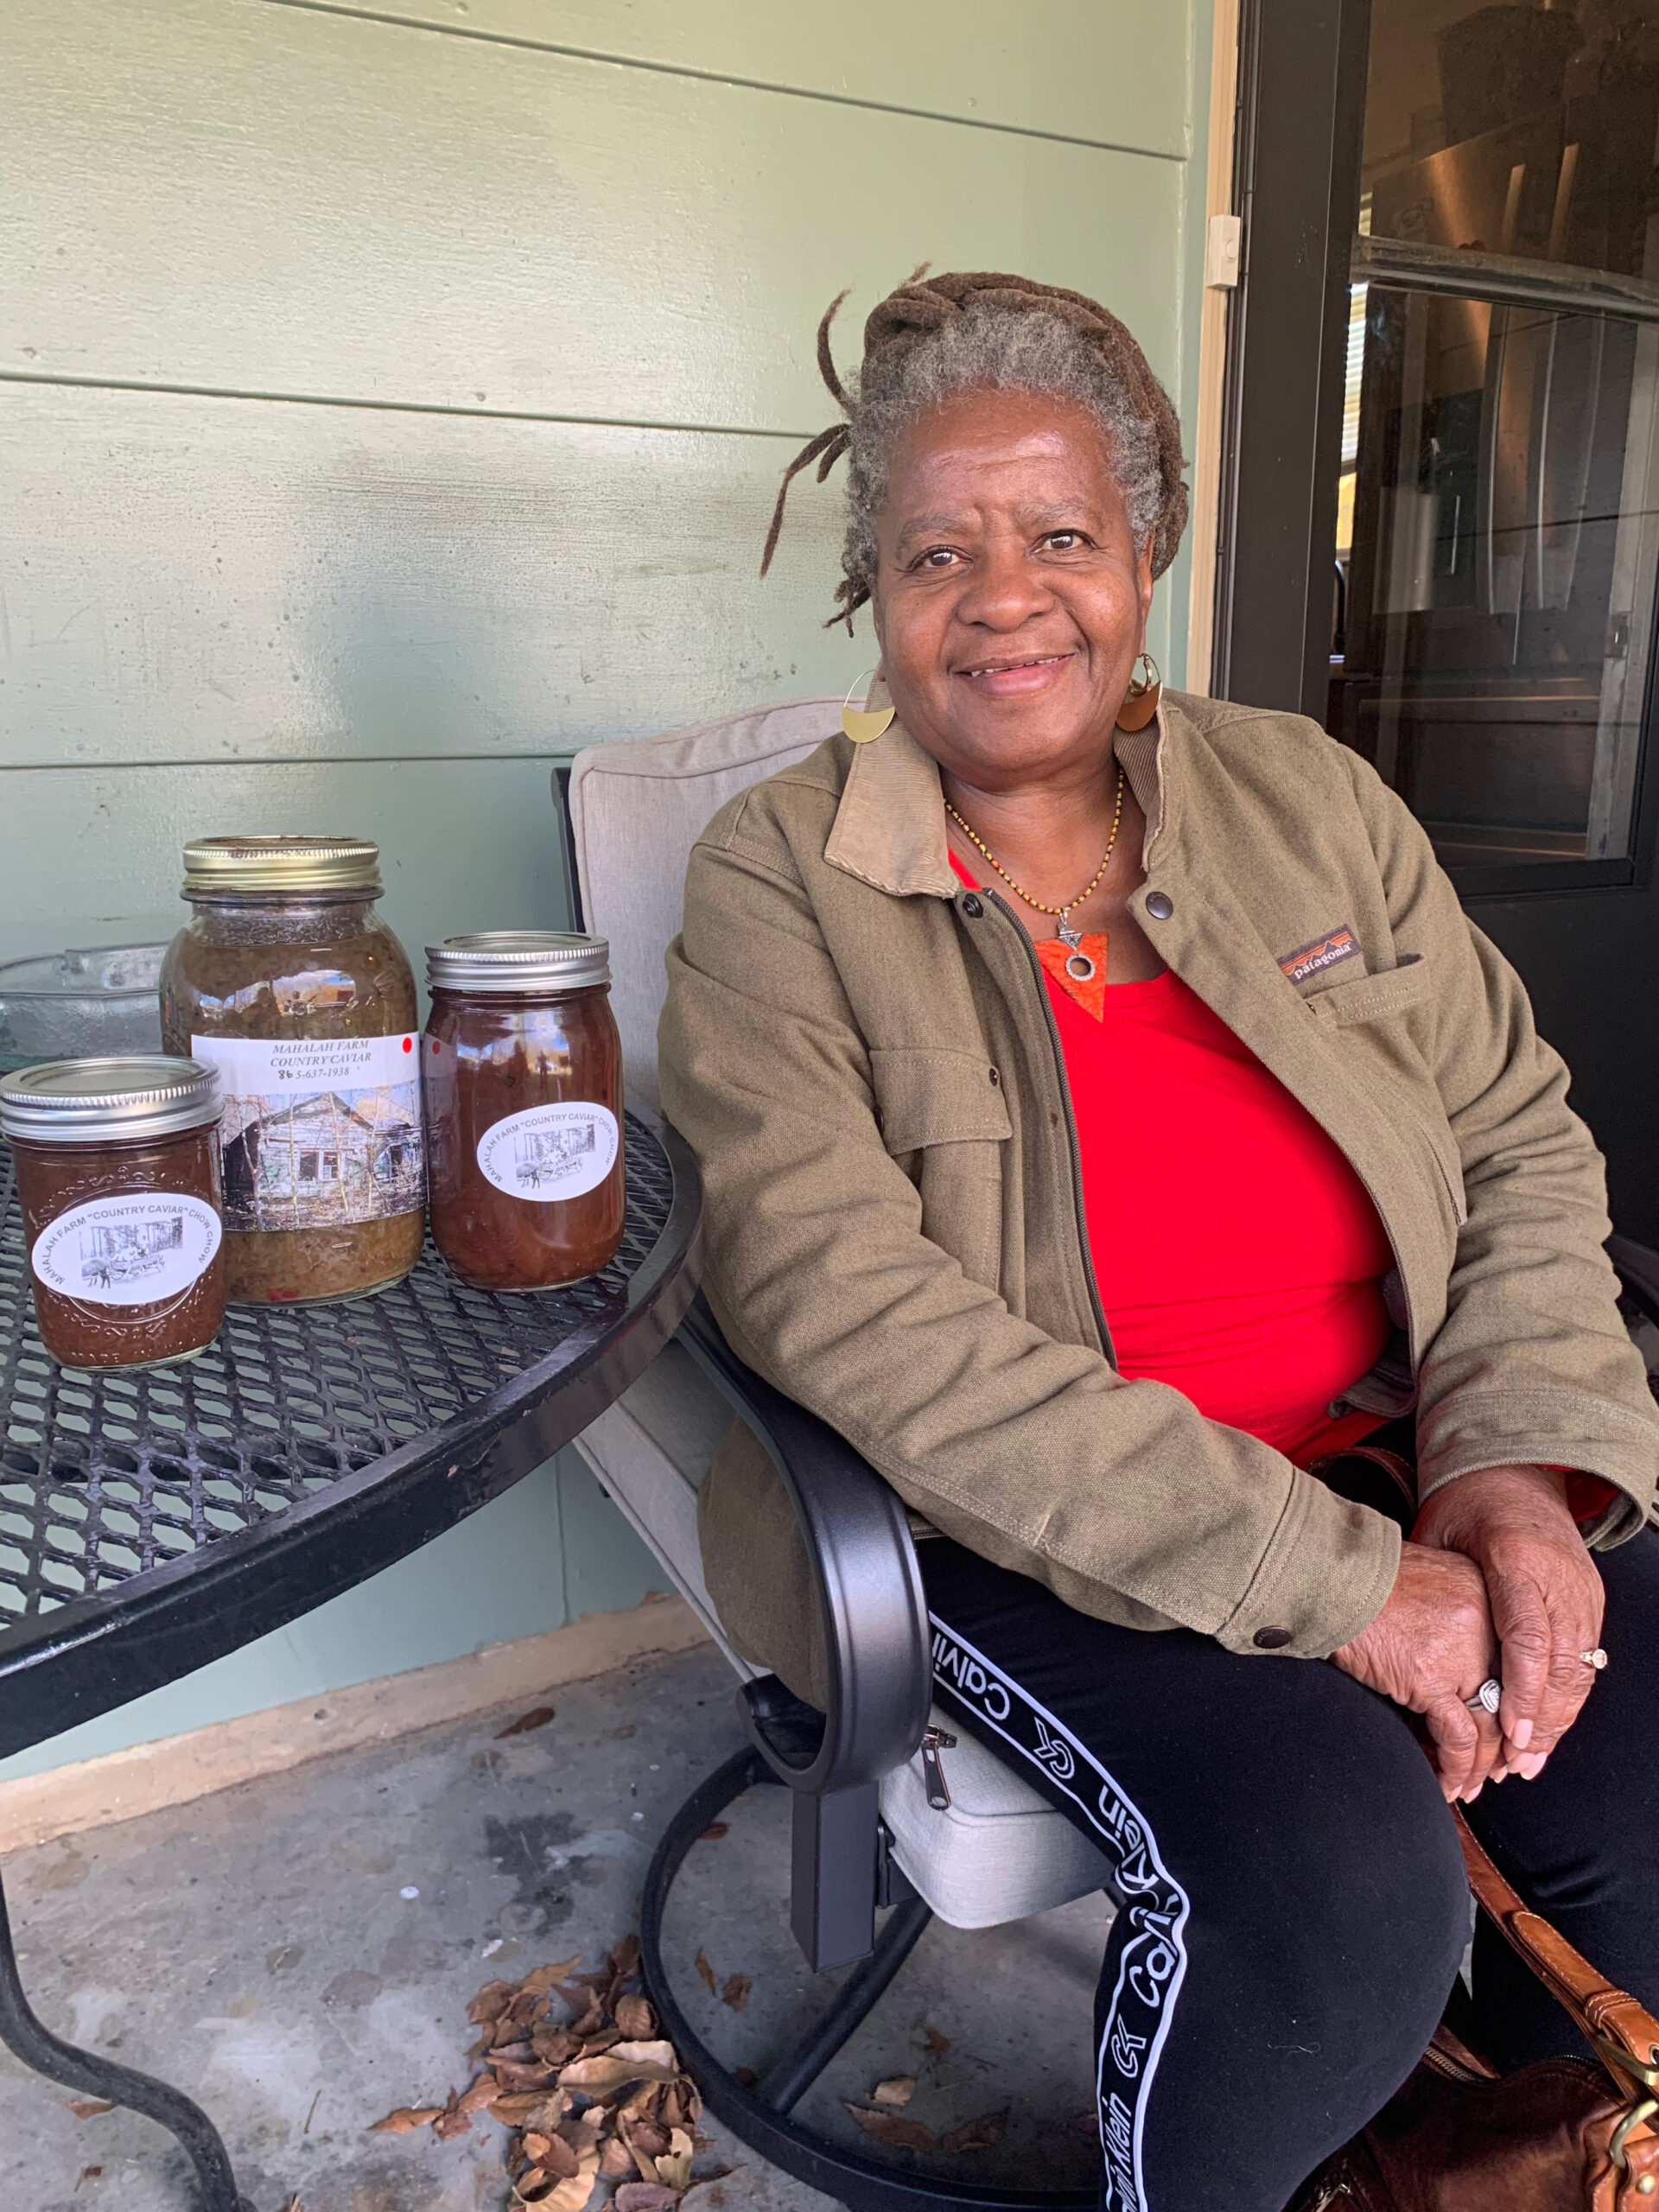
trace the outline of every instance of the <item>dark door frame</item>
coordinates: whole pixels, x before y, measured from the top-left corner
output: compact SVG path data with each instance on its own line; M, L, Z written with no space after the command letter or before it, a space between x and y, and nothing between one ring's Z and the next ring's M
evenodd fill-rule
M1334 581L1335 545L1351 247L1358 217L1370 0L1242 0L1233 207L1243 218L1241 275L1230 314L1211 688L1216 696L1325 718Z
M1240 283L1230 306L1211 691L1214 696L1325 719L1351 253L1358 214L1371 0L1241 0L1239 88L1235 134L1233 209L1244 218ZM1659 1156L1651 1140L1651 1101L1659 1092L1659 1024L1649 1012L1653 979L1659 976L1659 654L1649 668L1643 708L1644 763L1636 800L1634 861L1621 883L1583 880L1603 872L1598 863L1535 886L1464 891L1475 918L1518 969L1533 998L1541 1033L1564 1051L1573 1076L1572 1099L1607 1154L1613 1215L1623 1234L1659 1243Z

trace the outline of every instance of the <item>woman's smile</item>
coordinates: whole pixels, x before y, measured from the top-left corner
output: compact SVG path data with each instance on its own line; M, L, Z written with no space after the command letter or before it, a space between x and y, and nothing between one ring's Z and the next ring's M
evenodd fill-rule
M1022 697L1046 690L1065 673L1076 656L1071 652L1047 655L981 660L954 671L981 695L994 698Z

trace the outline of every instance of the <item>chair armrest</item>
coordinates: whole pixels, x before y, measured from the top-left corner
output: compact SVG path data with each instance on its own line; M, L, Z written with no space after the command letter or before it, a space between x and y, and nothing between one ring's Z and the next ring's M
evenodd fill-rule
M1618 1276L1624 1295L1650 1322L1659 1326L1659 1253L1635 1241L1615 1235L1607 1239L1606 1249Z
M701 1294L678 1331L680 1340L768 1453L789 1495L806 1542L823 1623L829 1681L829 1709L823 1716L787 1694L773 1676L750 1686L747 1715L753 1738L779 1779L798 1791L821 1795L874 1782L915 1754L926 1727L931 1700L930 1636L919 1569L903 1506L896 1493L839 1434L737 1360Z

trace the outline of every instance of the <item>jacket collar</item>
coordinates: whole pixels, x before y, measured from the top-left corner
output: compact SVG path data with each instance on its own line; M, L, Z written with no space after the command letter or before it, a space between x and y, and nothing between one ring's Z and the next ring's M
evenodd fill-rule
M940 776L935 762L896 719L877 741L848 749L853 753L837 810L824 850L825 863L893 896L920 894L954 898L960 886L950 862ZM1162 823L1169 739L1175 718L1164 702L1152 722L1141 733L1117 732L1116 750L1129 786L1148 825L1141 859L1144 864Z

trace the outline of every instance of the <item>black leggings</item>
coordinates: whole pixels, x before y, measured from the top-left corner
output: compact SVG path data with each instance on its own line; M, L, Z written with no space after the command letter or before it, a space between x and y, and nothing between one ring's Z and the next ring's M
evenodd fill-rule
M938 1701L1051 1799L1106 1855L1118 1904L1096 2001L1097 2082L1104 2159L1101 2205L1113 2212L1280 2212L1301 2180L1380 2108L1419 2060L1443 2012L1468 1937L1471 1906L1454 1829L1424 1753L1397 1710L1326 1663L1237 1656L1198 1634L1128 1631L1077 1615L1037 1584L938 1539L921 1545ZM1486 1788L1471 1821L1513 1882L1606 1974L1659 2010L1659 1769L1652 1747L1659 1707L1659 1535L1649 1530L1599 1560L1607 1589L1605 1674L1539 1780ZM1476 2039L1504 2067L1583 2048L1568 2018L1484 1929L1475 1955Z

